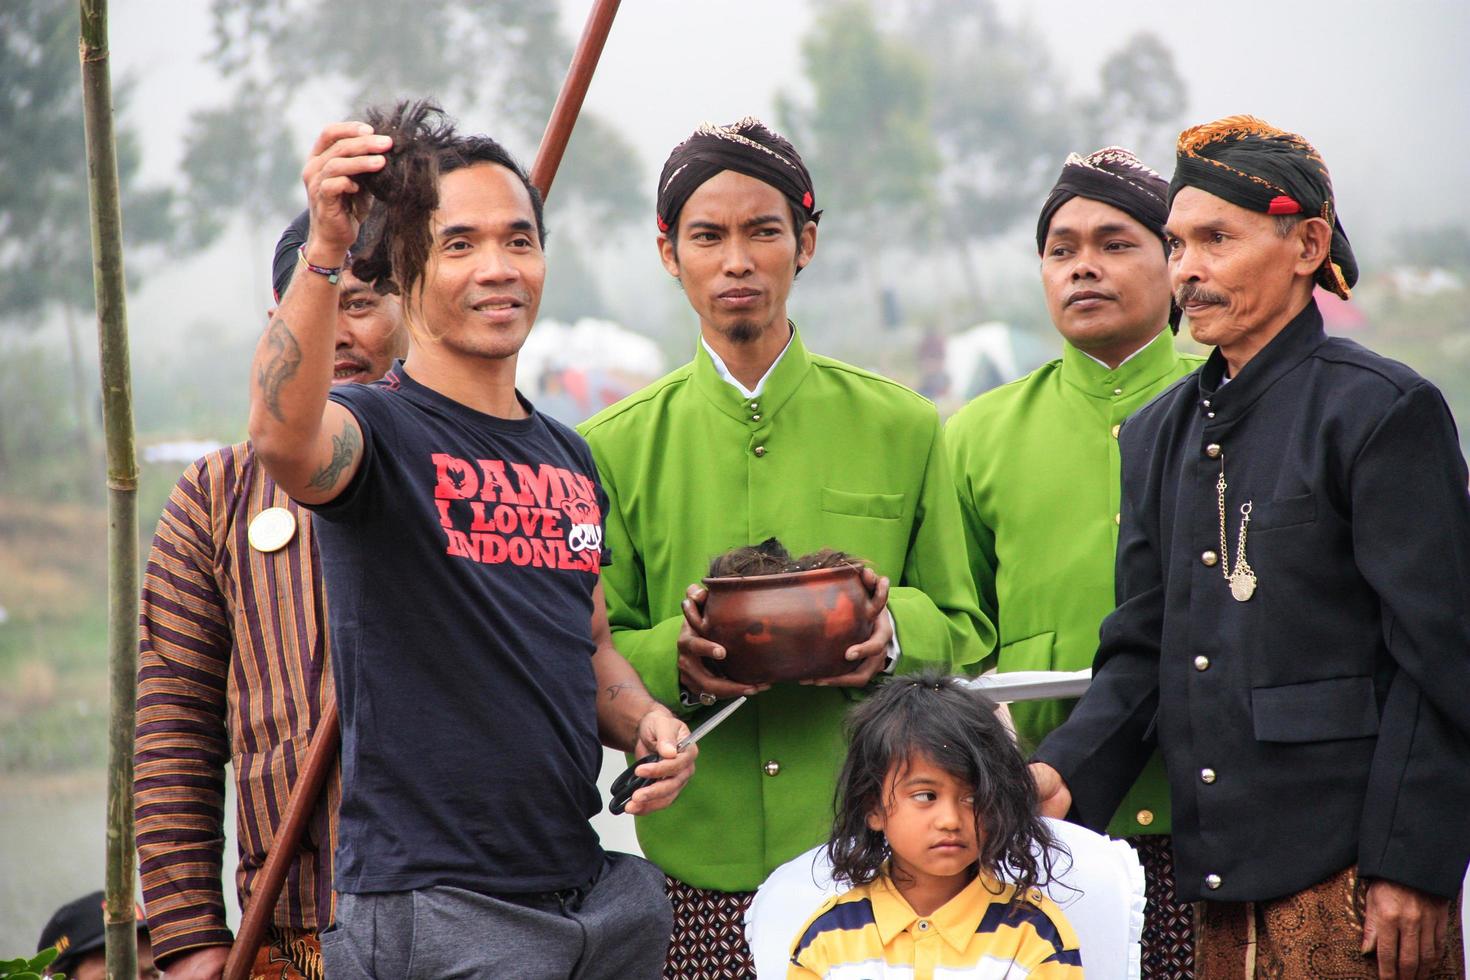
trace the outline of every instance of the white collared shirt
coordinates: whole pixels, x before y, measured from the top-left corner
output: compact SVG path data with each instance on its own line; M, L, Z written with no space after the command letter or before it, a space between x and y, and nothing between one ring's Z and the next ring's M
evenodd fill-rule
M1150 342L1145 344L1126 357L1116 366L1109 365L1100 359L1077 347L1079 353L1107 369L1111 371L1120 368L1142 352L1152 344L1152 339Z
M781 361L789 347L794 334L793 330L788 337L787 343L752 389L748 389L731 373L723 360L701 335L700 341L712 361L717 374L720 378L734 387L747 399L756 398L761 392L765 384Z

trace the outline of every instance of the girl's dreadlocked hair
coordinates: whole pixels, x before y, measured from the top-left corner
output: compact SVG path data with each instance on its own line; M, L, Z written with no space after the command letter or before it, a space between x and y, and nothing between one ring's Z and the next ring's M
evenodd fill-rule
M890 679L847 716L849 750L836 787L834 824L827 848L835 878L860 886L875 879L891 855L885 835L868 827L867 816L891 805L882 795L886 777L896 768L901 772L919 755L974 789L974 825L985 834L976 870L1017 886L1013 901L1019 902L1052 879L1056 858L1068 853L1039 814L1039 802L1031 775L1010 733L995 715L996 705L984 695L943 674L928 672Z
M431 217L439 204L438 183L444 174L479 163L492 163L508 169L520 179L531 199L539 241L544 248L546 237L542 197L521 167L499 142L485 136L461 136L439 105L432 100L400 101L391 110L369 106L363 117L376 133L394 139L383 169L355 179L374 199L364 225L362 253L353 257L352 274L374 285L378 293L400 293L405 301L405 314L413 324L413 311L424 286L423 277L433 241Z

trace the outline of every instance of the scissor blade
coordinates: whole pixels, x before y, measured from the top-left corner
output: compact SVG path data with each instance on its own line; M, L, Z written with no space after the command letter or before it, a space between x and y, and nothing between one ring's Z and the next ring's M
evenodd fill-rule
M727 704L697 727L690 735L678 744L678 749L682 750L698 741L721 723L747 700L747 696L741 696Z

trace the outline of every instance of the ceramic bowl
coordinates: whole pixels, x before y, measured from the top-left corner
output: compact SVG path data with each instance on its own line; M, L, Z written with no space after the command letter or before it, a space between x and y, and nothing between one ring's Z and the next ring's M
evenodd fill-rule
M709 591L702 622L692 623L697 630L726 649L724 661L705 661L713 671L740 683L759 684L829 677L849 672L853 666L844 656L846 649L871 635L872 622L868 612L870 597L863 584L859 564L758 576L705 578L702 583Z

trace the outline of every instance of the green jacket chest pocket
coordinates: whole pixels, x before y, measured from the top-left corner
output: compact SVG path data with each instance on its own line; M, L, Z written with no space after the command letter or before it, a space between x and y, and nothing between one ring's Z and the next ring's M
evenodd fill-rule
M854 517L866 517L887 520L898 520L903 516L905 495L901 493L870 493L821 488L821 506L824 513Z
M824 546L846 551L873 562L880 573L895 577L901 572L908 546L909 528L902 519L905 514L905 494L849 491L823 487L821 491L821 515Z

